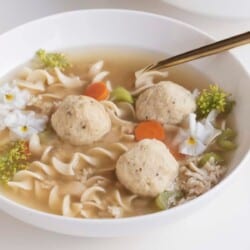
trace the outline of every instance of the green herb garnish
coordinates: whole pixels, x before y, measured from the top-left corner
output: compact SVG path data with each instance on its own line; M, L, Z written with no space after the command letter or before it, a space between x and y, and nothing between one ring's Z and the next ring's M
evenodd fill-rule
M230 113L235 103L235 102L229 99L230 95L225 92L216 85L211 85L210 84L209 89L204 89L197 98L196 102L197 104L197 111L196 111L199 118L203 118L207 116L212 110L216 110L220 113Z
M0 183L6 183L12 179L13 177L18 171L26 169L28 166L28 161L30 157L30 154L27 142L23 141L17 141L15 142L10 144L7 149L6 151L2 152L2 155L0 155Z
M49 68L54 68L56 67L62 70L64 70L69 67L71 66L71 65L66 58L64 54L60 53L48 53L44 50L43 49L39 49L36 53L37 56L43 65L44 67Z

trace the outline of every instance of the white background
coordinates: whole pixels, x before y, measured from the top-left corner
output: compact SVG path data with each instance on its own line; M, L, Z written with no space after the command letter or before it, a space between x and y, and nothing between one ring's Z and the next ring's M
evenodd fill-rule
M177 250L181 249L190 250L233 250L237 249L242 250L250 250L250 163L249 161L235 177L233 182L228 186L226 190L216 197L203 209L179 222L164 228L128 238L102 239L80 238L66 236L44 231L22 223L0 211L0 249L16 250L45 250L49 249L72 250L84 249L91 250L104 249L113 250L163 250ZM0 0L0 33L30 20L59 12L85 8L120 8L133 9L147 11L170 16L189 23L203 30L218 39L238 33L250 30L250 20L227 20L201 16L179 10L164 3L159 0L64 0ZM246 46L235 50L235 53L250 73L250 46Z

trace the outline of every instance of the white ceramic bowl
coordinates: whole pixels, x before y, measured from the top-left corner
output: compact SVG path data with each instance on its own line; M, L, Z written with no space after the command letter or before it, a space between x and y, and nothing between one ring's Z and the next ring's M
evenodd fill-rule
M176 54L208 43L212 41L207 35L188 25L166 17L141 12L122 10L85 10L60 14L44 18L21 26L0 36L0 76L5 74L14 67L30 59L38 48L45 48L49 50L59 50L65 48L79 46L90 46L116 45L129 46L159 51L171 54ZM230 165L228 175L221 183L205 194L194 200L178 207L165 211L148 215L121 219L74 219L45 213L28 208L0 196L0 208L9 214L23 221L41 228L61 233L79 236L106 237L128 235L134 235L147 229L151 229L174 222L201 208L208 203L210 198L217 192L223 192L225 184L229 182L242 165L248 153L250 143L249 96L250 90L249 77L238 61L229 52L191 63L193 66L202 71L214 81L218 83L226 90L232 93L237 101L235 112L239 134L238 138L239 146Z

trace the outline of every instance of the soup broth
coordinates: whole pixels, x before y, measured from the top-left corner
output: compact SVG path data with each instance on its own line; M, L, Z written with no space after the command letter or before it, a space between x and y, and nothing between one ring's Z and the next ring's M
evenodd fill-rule
M20 90L28 91L30 95L29 103L22 110L32 111L47 118L44 129L23 139L29 144L30 156L25 170L18 171L8 182L0 185L1 194L23 205L47 212L67 216L83 218L113 218L140 215L155 212L162 208L159 204L160 196L155 197L134 193L122 184L117 177L115 169L119 157L134 147L138 142L135 137L134 130L139 122L135 115L135 105L124 102L117 102L112 99L112 93L106 100L100 101L111 118L112 128L100 139L87 145L73 145L59 137L51 124L51 116L58 108L66 97L70 95L84 95L86 87L94 82L105 82L110 93L117 87L121 86L131 92L135 89L136 78L135 73L147 65L166 57L167 56L160 53L129 48L77 48L63 51L72 66L63 71L56 72L52 69L45 69L33 60L15 70L2 79L2 84L14 81ZM173 193L176 188L182 193L180 198L173 197L174 201L168 201L171 207L192 199L206 191L218 182L226 171L217 164L215 165L216 169L212 169L211 165L204 170L192 165L200 159L193 157L185 157L176 158L179 165L178 175L169 193ZM172 81L190 90L206 88L211 82L202 73L187 65L176 66L168 69L168 76L163 77L156 74L154 78L155 83L162 81ZM19 140L18 135L6 126L0 133L1 143L0 147L5 148L10 142ZM183 184L196 170L201 177L196 187L189 184ZM164 126L168 140L175 140L177 126ZM211 172L216 173L213 181L207 182L203 181ZM225 123L223 116L217 123L224 129ZM187 188L196 189L190 193ZM177 184L180 176L182 184ZM135 94L134 101L139 97ZM23 130L28 128L22 126ZM211 148L217 147L213 144Z

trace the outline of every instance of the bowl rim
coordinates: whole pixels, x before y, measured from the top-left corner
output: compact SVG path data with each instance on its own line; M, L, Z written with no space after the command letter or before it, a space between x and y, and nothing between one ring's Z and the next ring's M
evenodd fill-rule
M34 214L32 215L46 218L53 220L60 221L64 221L73 223L95 225L101 223L103 226L113 224L119 224L119 225L137 222L144 222L147 220L153 220L159 217L167 216L171 216L172 214L176 214L181 211L189 208L198 203L204 202L207 197L215 194L218 190L222 188L232 180L246 164L245 164L250 158L250 147L237 166L223 179L216 185L206 192L200 196L183 204L177 206L170 209L153 213L148 214L129 217L119 218L80 218L68 217L61 215L54 214L35 209L24 205L8 198L1 194L0 195L0 202L7 203L8 206L11 206L15 209L23 210L29 214ZM0 40L10 33L13 33L22 28L28 25L36 25L45 20L51 20L59 18L63 16L68 16L78 14L83 14L87 12L93 12L91 13L100 12L112 12L124 14L131 14L146 16L169 21L169 22L176 23L189 29L191 29L198 33L204 37L208 38L211 42L216 41L215 37L214 37L194 26L177 19L170 17L162 15L149 12L143 11L124 9L117 9L101 8L99 9L84 9L62 12L55 14L50 15L24 23L5 32L0 35ZM244 74L250 79L250 74L242 63L231 51L225 52L238 64ZM7 213L6 210L0 207L0 211L1 210ZM12 216L12 212L8 214ZM25 223L28 223L24 219Z

